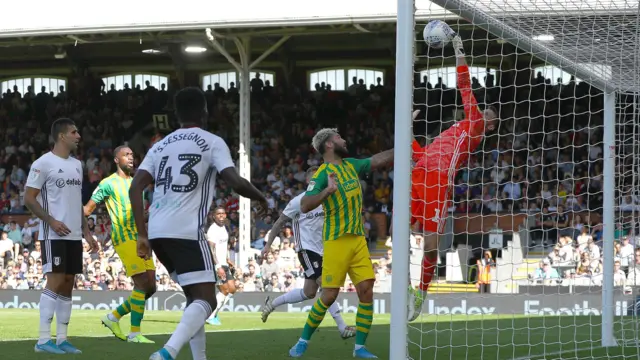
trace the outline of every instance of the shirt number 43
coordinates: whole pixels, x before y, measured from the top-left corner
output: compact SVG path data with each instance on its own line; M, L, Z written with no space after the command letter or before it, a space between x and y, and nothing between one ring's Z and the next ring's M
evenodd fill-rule
M198 173L193 168L200 163L202 156L199 154L178 154L177 159L182 162L185 162L180 169L180 175L184 175L188 177L189 180L187 184L181 185L173 184L174 180L175 180L172 174L172 166L166 166L171 156L166 156L162 157L158 168L158 173L155 180L155 184L156 188L163 188L165 195L168 189L174 192L184 193L193 191L197 186L199 179Z

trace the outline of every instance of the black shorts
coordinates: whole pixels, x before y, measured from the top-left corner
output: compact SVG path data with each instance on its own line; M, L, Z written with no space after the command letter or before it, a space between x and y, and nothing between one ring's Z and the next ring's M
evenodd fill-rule
M221 282L226 282L224 283L231 281L235 281L234 275L234 271L227 265L222 265L221 267L224 271L224 278L220 278Z
M59 273L63 274L74 275L83 273L83 245L82 240L48 239L50 240L41 240L43 273Z
M165 267L173 279L181 286L186 286L201 283L214 283L217 281L212 252L207 241L164 238L156 238L150 240L151 247L157 258Z
M298 257L299 261L303 268L304 272L305 279L316 280L321 277L322 273L322 255L312 251L304 250L300 250L298 253Z

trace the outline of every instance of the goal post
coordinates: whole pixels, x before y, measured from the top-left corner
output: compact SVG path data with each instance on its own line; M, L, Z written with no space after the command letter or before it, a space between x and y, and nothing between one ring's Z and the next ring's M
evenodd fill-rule
M403 239L409 239L410 205L409 189L411 185L411 145L413 138L412 127L414 43L415 37L414 0L397 0L396 63L396 97L394 135L394 165L395 171L393 195L394 201L394 208L392 221L393 237ZM409 261L400 261L394 265L392 276L392 294L396 294L392 299L390 333L390 351L389 360L407 360L407 302L406 290L409 283ZM401 259L409 259L409 243L393 246L393 255Z
M467 359L531 359L551 356L555 359L578 359L586 356L598 359L638 357L638 349L622 348L611 353L606 350L632 340L638 344L640 324L629 333L621 319L637 306L637 291L628 288L640 285L632 276L635 258L623 269L625 279L621 282L619 248L627 237L635 247L640 247L640 229L637 225L640 206L640 113L638 109L640 90L640 8L637 1L623 0L540 1L526 0L397 0L396 79L393 240L392 306L390 360L458 358L463 355ZM468 192L454 195L452 210L438 249L442 262L434 279L420 318L411 324L407 320L407 284L420 282L418 249L412 248L410 226L411 136L425 136L427 143L464 115L456 86L455 58L450 44L442 50L428 49L421 38L424 25L438 16L461 34L479 102L499 106L501 128L475 152L454 181ZM476 265L465 262L489 249L496 258L494 267L490 268L490 294L440 292L435 279L447 279L453 289L475 280ZM525 310L512 308L483 316L467 314L466 318L442 316L456 304L505 304L524 298L521 288L534 287L532 301L550 306L535 311L523 300ZM558 224L567 213L573 230L587 228L601 239L591 276L579 276L583 253L594 255L579 244L580 238ZM579 259L557 267L554 261L557 241L560 247L570 243ZM598 304L581 310L569 300L586 283L590 289L584 299ZM513 196L512 183L539 192L538 197L526 193L521 199L504 198L506 182ZM560 279L537 281L534 277L547 261L558 270ZM411 112L417 108L424 112L424 135L412 133ZM505 221L512 224L505 232L509 240L495 237L500 244L487 244L491 233L502 234ZM553 311L573 313L573 318L554 314L550 320L531 317ZM479 166L481 184L469 179ZM554 218L558 225L550 228L544 220ZM571 331L580 332L572 343L568 336ZM478 198L471 194L474 187L482 190ZM467 333L477 331L479 338L470 338ZM506 148L519 142L519 150ZM442 18L442 8L452 14ZM538 242L537 230L544 235ZM538 71L546 81L536 78Z

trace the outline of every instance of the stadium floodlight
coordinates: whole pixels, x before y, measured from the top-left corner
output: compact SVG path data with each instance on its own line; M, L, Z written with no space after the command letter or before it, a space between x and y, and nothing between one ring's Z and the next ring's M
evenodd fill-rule
M391 360L420 359L623 359L637 357L640 324L634 314L640 310L635 296L628 295L627 286L640 286L640 261L618 257L624 267L629 260L628 275L614 267L614 241L629 236L636 245L640 245L637 225L640 190L640 8L637 0L534 1L530 0L398 0L394 196ZM448 283L450 288L470 291L428 295L418 320L408 323L406 313L407 295L405 283L420 284L421 252L414 241L410 242L409 212L411 163L407 128L413 127L415 137L424 137L426 143L460 119L463 110L456 84L456 63L451 43L442 49L429 49L422 38L423 27L444 8L453 14L443 18L462 38L478 102L498 107L501 119L498 130L488 135L458 172L444 232L440 239L439 251ZM576 242L591 267L583 268L582 260L560 260L554 247L561 237L559 251L576 254ZM488 249L496 264L485 268L474 261ZM486 270L488 285L476 284L488 293L475 291L478 267ZM591 232L602 240L599 255L586 244ZM549 222L567 218L568 228L549 227ZM545 278L548 265L558 273L560 280ZM417 121L411 122L412 109L423 110ZM587 235L578 235L578 229L589 229ZM432 281L430 290L443 289ZM578 290L589 289L588 296Z
M192 53L202 53L207 51L207 48L199 46L188 46L185 48L185 52Z

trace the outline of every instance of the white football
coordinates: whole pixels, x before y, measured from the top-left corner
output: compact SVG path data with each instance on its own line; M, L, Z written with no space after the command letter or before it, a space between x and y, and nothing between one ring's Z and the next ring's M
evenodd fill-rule
M433 20L428 23L425 27L423 31L423 36L424 40L429 47L438 49L442 48L449 43L451 39L455 36L455 33L448 24L440 20Z

